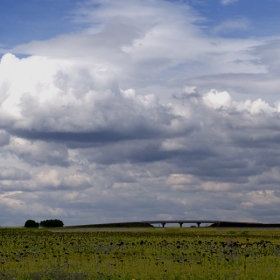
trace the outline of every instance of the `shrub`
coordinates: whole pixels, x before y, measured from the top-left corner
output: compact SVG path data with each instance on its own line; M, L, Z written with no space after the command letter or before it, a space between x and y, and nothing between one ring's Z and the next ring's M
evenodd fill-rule
M39 227L39 223L38 223L33 220L30 220L30 219L26 221L24 227L31 228L38 228Z
M241 236L242 235L246 236L249 235L249 231L245 230L241 232Z
M63 227L64 223L60 220L56 219L54 220L50 219L52 220L45 220L40 222L40 226L43 227Z

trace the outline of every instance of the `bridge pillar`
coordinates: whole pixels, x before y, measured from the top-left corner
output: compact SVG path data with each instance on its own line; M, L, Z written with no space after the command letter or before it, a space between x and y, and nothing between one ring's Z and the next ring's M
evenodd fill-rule
M179 223L180 227L181 229L183 224L182 222L181 222Z
M198 223L197 221L197 225L199 228L201 223L199 221Z
M166 223L161 223L163 228L164 228Z

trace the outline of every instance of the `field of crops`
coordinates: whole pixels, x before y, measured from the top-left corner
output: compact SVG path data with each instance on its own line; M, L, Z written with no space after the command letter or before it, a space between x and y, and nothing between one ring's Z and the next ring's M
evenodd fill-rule
M274 230L259 231L255 230L236 230L196 229L186 228L178 229L122 230L109 230L81 232L55 232L44 230L6 229L0 227L0 279L42 279L46 280L61 279L150 279L242 279L280 279L280 231Z

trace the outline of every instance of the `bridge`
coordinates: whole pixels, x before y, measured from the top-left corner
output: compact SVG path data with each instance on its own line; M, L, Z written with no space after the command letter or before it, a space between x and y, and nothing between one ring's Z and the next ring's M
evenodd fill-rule
M226 221L208 220L154 220L150 221L142 221L142 223L157 224L161 224L163 228L164 228L166 224L175 223L180 225L181 228L185 223L192 224L197 224L197 225L199 228L202 223L211 224L216 224L218 225L224 223L234 223L248 225L253 224L251 225L260 224L261 226L261 223L239 222Z

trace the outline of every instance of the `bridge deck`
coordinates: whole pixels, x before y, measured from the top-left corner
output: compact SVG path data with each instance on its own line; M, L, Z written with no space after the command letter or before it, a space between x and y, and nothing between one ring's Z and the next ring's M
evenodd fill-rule
M161 224L163 228L166 225L164 224L172 223L176 223L180 225L181 228L184 223L192 223L197 224L198 228L202 223L211 224L217 223L215 224L224 223L230 223L247 224L247 225L254 224L260 224L261 226L261 223L245 222L240 222L226 221L208 220L154 220L150 221L142 221L143 223L156 224Z

